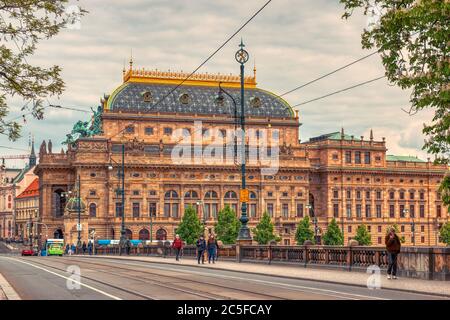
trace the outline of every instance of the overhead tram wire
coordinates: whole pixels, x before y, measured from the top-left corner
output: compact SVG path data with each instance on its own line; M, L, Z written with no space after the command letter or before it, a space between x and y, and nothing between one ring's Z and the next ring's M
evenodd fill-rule
M327 77L342 70L370 57L378 53L380 51L378 50L351 62L341 67L323 75L304 84L286 92L278 96L282 97L301 89L307 86Z
M300 106L316 101L329 97L333 95L347 91L364 85L377 81L381 79L386 78L386 75L382 75L384 76L379 77L360 83L357 84L331 93L315 98L301 103L293 105L292 108L294 108Z
M267 7L272 0L269 0L259 9L240 27L230 36L212 53L196 68L178 84L165 95L147 110L150 111L157 107L159 104L173 93L184 83L188 80L200 69L210 60L222 49L243 29L264 9ZM138 121L133 121L132 123L114 135L109 138L112 138L124 132L128 126L136 123Z

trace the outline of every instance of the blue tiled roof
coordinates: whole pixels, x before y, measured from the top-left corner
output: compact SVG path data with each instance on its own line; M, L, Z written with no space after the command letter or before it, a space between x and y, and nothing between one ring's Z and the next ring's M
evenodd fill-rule
M148 112L203 114L234 114L234 106L232 101L228 96L224 94L225 101L221 104L216 101L219 91L218 87L194 86L183 85L157 105L155 107L156 102L163 98L167 93L175 87L174 85L130 83L125 84L115 91L111 97L108 103L110 111L135 112L150 113ZM264 90L258 89L246 89L245 102L245 112L247 116L279 118L291 118L295 117L293 110L287 102L273 94ZM226 88L226 91L234 97L238 106L238 115L240 115L240 88ZM180 97L183 93L189 95L189 103L185 104L181 103ZM145 102L143 96L145 92L151 93L151 102ZM251 103L254 98L259 98L260 105L256 107Z

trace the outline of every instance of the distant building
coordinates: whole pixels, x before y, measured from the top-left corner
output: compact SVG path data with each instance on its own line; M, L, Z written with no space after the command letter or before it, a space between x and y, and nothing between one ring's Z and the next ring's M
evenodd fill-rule
M111 94L102 99L101 134L78 139L66 152L54 153L43 142L40 152L40 162L35 171L40 180L40 210L43 220L49 227L50 236L65 238L67 242L76 243L77 235L78 211L81 219L83 242L93 230L97 237L115 239L120 237L122 211L125 213L126 235L132 239L172 239L181 220L185 207L192 205L209 230L213 231L219 210L229 205L239 217L241 213L240 192L241 185L240 168L232 161L207 161L214 156L207 147L213 145L215 152L225 151L223 141L216 142L214 133L218 132L227 137L236 127L235 115L240 115L240 108L235 112L232 100L227 96L219 98L219 83L239 104L240 76L196 74L172 92L187 75L179 72L150 71L135 69L131 68L124 73L124 83ZM357 225L364 224L368 226L374 245L382 245L387 227L396 223L407 245L435 245L439 243L438 229L448 218L447 209L442 204L437 189L448 167L413 158L386 155L386 142L375 140L372 133L369 138L348 136L344 131L321 135L301 144L299 137L300 117L288 103L276 95L256 87L256 74L245 78L245 109L248 132L257 141L264 140L264 132L278 132L279 169L275 174L261 172L263 158L247 166L248 207L249 227L254 228L264 212L270 214L283 245L295 244L295 230L299 221L307 215L317 219L317 237L321 238L334 217L342 229L346 243L355 236ZM174 162L173 151L181 145L190 145L198 143L201 156L192 162ZM122 145L125 149L125 206L121 201L118 170L122 161ZM71 198L68 206L67 193L74 190L79 175L81 183L81 207ZM276 138L274 134L267 141L267 154L275 150ZM259 144L249 140L248 144L253 148ZM198 130L193 123L199 121L202 127ZM196 152L191 149L185 153L190 156ZM183 132L175 138L176 129ZM416 232L411 231L413 221Z
M39 179L35 178L31 184L27 186L25 190L16 197L15 202L15 219L17 235L20 239L28 242L31 239L30 234L34 237L38 236L38 230L41 230L43 228L38 228L39 216Z
M36 166L37 160L33 143L28 162L23 169L13 169L5 167L4 162L0 168L0 238L10 238L18 236L16 223L15 222L15 216L16 212L15 201L16 196L22 192L37 176L33 173Z

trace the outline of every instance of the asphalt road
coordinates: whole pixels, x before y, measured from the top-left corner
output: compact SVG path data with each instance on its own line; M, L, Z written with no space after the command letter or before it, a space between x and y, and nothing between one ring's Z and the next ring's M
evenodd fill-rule
M301 300L361 300L400 299L405 300L426 299L440 299L442 297L391 290L371 290L360 287L311 281L289 279L277 276L254 275L246 273L208 269L199 267L169 265L163 264L133 261L126 261L112 258L54 257L22 257L21 256L0 256L0 272L18 293L22 299L45 300L62 299L75 300L79 299L88 300L108 299L123 300L131 299L136 300L144 299L157 300L173 299L196 300L222 300L226 299L249 300L276 300L280 299ZM76 270L80 271L81 277L77 276Z

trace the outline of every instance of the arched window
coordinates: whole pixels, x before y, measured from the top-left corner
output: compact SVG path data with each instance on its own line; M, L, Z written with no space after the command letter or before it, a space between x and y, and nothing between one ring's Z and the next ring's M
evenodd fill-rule
M89 216L92 217L96 217L97 209L97 205L95 203L91 203L89 206Z
M150 240L150 234L148 230L147 229L143 229L139 231L139 240Z
M237 194L233 191L230 191L226 192L226 193L224 198L227 199L237 199Z
M249 198L252 199L256 199L257 197L255 192L250 192L249 194Z
M178 197L178 193L176 191L172 190L165 192L165 199L177 199Z
M133 238L133 235L131 230L130 229L126 229L126 238L130 240L134 239Z
M217 199L218 197L217 193L214 191L208 191L207 193L206 191L205 198L206 199Z
M167 240L167 233L164 229L160 228L162 229L158 229L156 233L156 240L161 241Z
M191 190L187 192L186 192L184 197L188 199L194 199L198 198L198 193L196 191L192 190Z

